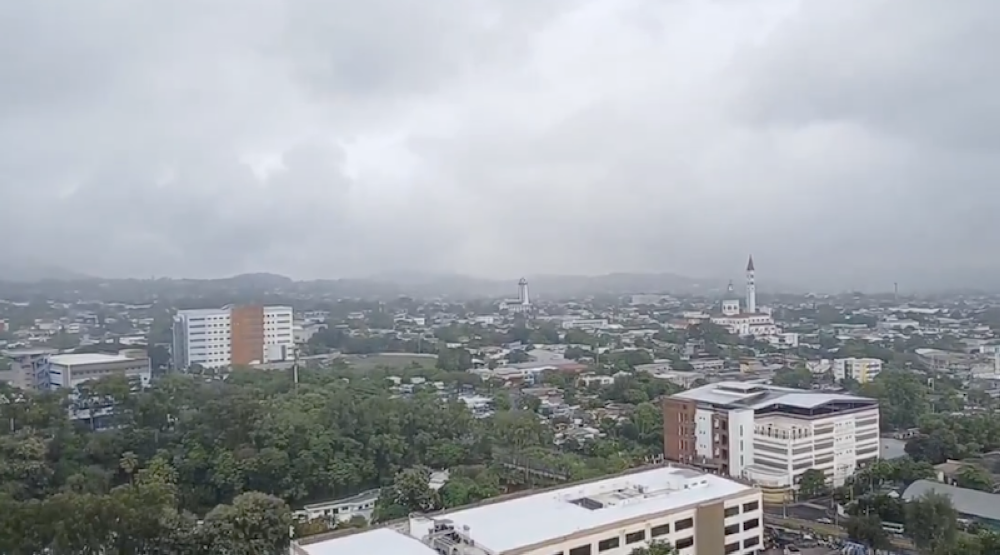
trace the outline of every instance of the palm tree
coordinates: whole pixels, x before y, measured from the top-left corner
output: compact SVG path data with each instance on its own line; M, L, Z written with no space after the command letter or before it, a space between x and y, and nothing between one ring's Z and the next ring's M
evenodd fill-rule
M668 543L654 540L648 547L635 547L630 553L630 555L677 555L678 551L674 546Z

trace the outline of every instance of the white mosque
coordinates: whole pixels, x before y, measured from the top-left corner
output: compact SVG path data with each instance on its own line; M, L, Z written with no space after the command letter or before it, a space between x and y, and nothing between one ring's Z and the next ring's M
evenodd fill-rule
M758 307L756 302L755 271L753 259L751 254L746 269L746 280L744 304L741 308L741 298L735 293L732 281L730 281L727 292L721 304L721 314L712 317L711 322L725 328L733 335L762 337L773 336L780 333L771 315L771 310L766 307Z
M522 277L518 283L518 298L505 300L500 303L500 310L505 310L514 313L526 313L530 312L532 308L529 291L528 281Z

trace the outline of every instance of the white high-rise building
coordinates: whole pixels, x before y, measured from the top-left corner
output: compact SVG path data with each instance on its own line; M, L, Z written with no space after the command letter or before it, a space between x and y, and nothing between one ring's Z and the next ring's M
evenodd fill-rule
M746 270L746 313L753 314L757 312L756 294L755 285L755 270L752 255L749 258Z
M263 310L264 322L264 334L263 338L264 346L264 362L292 360L294 353L293 320L293 308L286 306L264 306Z
M173 362L175 369L185 369L197 364L206 368L219 368L237 365L250 365L289 360L294 357L293 310L289 306L227 306L219 309L198 309L178 311L173 324Z

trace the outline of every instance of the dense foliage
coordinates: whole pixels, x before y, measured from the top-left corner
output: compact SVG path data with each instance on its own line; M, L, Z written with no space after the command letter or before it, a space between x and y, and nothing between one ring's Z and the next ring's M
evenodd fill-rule
M68 394L3 391L0 414L0 553L37 553L46 548L52 553L204 553L207 545L220 553L278 553L288 541L292 506L334 499L383 486L377 518L388 519L413 511L456 506L497 495L511 485L496 457L510 454L578 480L620 470L662 450L662 422L653 400L664 387L650 378L626 380L600 394L579 390L581 401L601 403L619 399L638 402L623 415L598 423L605 435L597 441L552 448L556 430L541 421L537 398L522 396L513 400L490 384L478 384L479 393L506 399L507 407L490 418L476 419L456 395L470 387L463 376L441 370L413 369L354 371L347 369L302 370L296 387L289 373L240 370L224 380L169 374L144 391L120 377L91 382L71 399ZM116 406L112 417L69 419L66 411L109 404ZM425 474L430 469L452 469L451 479L438 491L427 493ZM391 388L390 373L406 382L418 375L428 380L402 393ZM218 548L236 537L246 538L243 547ZM55 515L73 515L54 527Z
M877 462L854 475L845 486L834 491L834 498L847 507L848 519L842 522L850 537L877 549L889 549L891 537L883 526L886 522L902 525L906 535L921 552L930 555L1000 555L1000 535L991 530L962 525L948 497L932 494L907 502L895 494L916 480L933 478L936 472L929 463L903 458L898 460Z

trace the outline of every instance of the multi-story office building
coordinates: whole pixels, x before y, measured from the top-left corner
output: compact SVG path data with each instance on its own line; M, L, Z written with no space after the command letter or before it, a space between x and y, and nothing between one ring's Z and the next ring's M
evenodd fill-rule
M129 349L113 355L96 353L80 354L59 354L55 349L23 349L17 350L3 351L3 355L11 360L10 384L23 389L44 390L64 388L74 388L85 381L98 379L113 375L122 375L139 379L145 387L151 381L151 370L150 361L145 351L141 349Z
M557 555L627 555L634 549L658 541L673 544L681 555L722 554L748 555L763 550L763 530L762 495L758 489L721 477L678 468L663 467L510 499L502 500L433 515L411 516L407 523L330 539L308 538L293 544L290 552L296 555L368 555L374 553L404 553L408 555Z
M206 368L218 368L236 365L248 365L288 360L294 355L293 308L284 306L227 306L220 309L199 309L179 311L174 317L173 330L173 361L175 369L185 369L196 364Z
M832 370L834 378L839 381L846 378L850 378L860 383L868 383L881 373L883 364L882 360L875 358L842 358L833 360Z
M143 387L148 386L151 380L151 371L150 360L142 350L127 350L117 355L93 353L83 354L69 354L49 355L45 365L45 371L48 376L48 384L50 389L67 388L75 388L85 382L115 375L122 375L139 380Z
M22 389L48 389L48 377L46 371L47 357L58 352L54 349L20 349L4 350L0 354L11 361L10 368L0 379L15 387Z
M685 391L664 400L664 426L665 456L668 460L692 464L735 477L745 478L767 487L787 487L796 485L798 477L811 467L823 471L832 485L839 486L861 466L879 457L879 412L876 400L849 395L807 391L744 382L721 382Z

